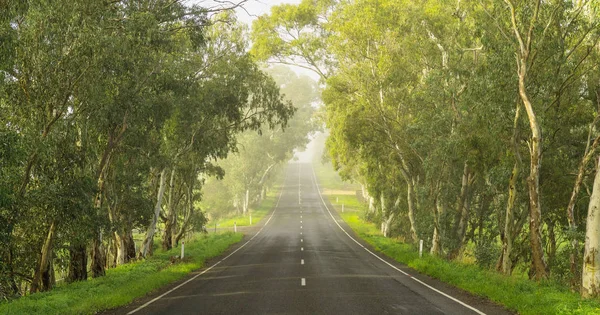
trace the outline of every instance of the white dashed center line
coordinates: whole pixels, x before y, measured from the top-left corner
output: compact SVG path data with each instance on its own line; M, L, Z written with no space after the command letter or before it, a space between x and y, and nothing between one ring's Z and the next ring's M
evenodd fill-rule
M304 265L304 259L301 259L301 265Z
M306 280L307 279L303 278L301 280L301 286L306 286Z
M304 251L304 249L305 248L301 247L301 251Z

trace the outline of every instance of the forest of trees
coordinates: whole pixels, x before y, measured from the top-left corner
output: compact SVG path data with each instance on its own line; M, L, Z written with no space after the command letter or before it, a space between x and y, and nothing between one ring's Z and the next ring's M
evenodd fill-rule
M589 0L352 0L304 0L298 5L279 5L253 23L251 52L260 59L274 63L291 64L314 71L325 87L322 95L326 108L326 125L330 132L327 144L328 154L341 175L362 185L364 198L369 204L368 219L381 225L382 233L416 244L422 238L431 253L451 260L471 257L478 264L505 274L523 273L536 280L551 278L580 291L583 297L600 296L600 104L600 2Z
M0 177L0 300L53 288L59 276L70 282L82 280L103 275L106 269L151 255L154 236L161 237L164 250L176 246L186 232L203 229L206 219L198 204L204 177L223 175L223 169L214 163L238 148L238 136L281 132L296 110L282 95L278 84L254 62L250 54L244 26L237 22L231 11L221 8L211 10L171 0L110 1L96 0L40 1L0 1ZM135 249L133 230L145 232L143 243ZM159 224L161 235L154 235Z

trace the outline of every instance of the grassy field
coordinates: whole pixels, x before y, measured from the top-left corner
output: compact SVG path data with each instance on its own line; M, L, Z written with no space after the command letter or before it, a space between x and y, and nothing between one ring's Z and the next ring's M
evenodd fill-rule
M6 303L0 304L0 314L91 314L131 303L136 298L141 297L166 285L183 278L193 271L203 267L206 260L219 255L231 245L240 241L244 235L240 233L224 233L208 235L199 234L186 242L185 251L185 257L183 261L171 262L171 257L179 255L180 247L164 252L159 250L148 260L123 265L113 269L108 269L106 276L82 282L62 285L48 292L34 294Z
M348 225L354 230L356 234L370 244L378 251L416 270L479 296L485 297L521 314L600 314L600 300L582 300L578 294L570 292L566 287L550 282L537 283L517 276L508 277L493 271L483 269L473 264L468 264L452 262L425 254L420 258L413 245L402 243L395 239L383 237L379 229L372 223L367 222L362 218L366 205L358 200L352 189L348 192L341 189L345 186L336 182L336 178L330 174L334 170L315 162L315 170L324 194ZM344 204L345 212L341 213L341 204Z

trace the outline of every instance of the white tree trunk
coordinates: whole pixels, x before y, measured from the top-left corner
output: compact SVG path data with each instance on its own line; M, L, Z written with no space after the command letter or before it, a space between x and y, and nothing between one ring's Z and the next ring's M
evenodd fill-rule
M118 232L114 232L115 239L114 237L115 245L117 250L116 261L116 266L125 264L125 261L126 251L124 239Z
M586 298L591 297L596 297L600 296L600 168L596 173L594 181L593 189L588 209L586 228L585 248L583 260L582 277L582 282L581 295Z
M155 210L152 222L151 223L148 228L145 239L141 247L140 252L140 256L145 258L150 250L153 244L153 240L157 222L162 205L162 201L165 190L166 174L167 170L165 167L160 174L160 182L159 189L157 197L157 201L155 205Z
M245 215L247 213L249 205L249 191L247 188L246 190L243 205L243 214Z

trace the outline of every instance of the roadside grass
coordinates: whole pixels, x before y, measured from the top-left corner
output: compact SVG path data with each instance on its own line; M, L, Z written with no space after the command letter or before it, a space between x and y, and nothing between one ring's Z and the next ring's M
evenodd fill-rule
M360 202L355 195L343 194L324 194L336 210L357 235L371 245L377 251L422 273L477 295L491 300L521 314L600 314L600 300L582 300L578 294L570 292L568 288L551 281L537 283L519 275L505 276L494 271L481 268L476 265L450 261L424 253L421 259L414 245L403 243L395 239L384 237L375 224L365 221L362 216L366 209L366 204ZM340 185L336 184L333 188L320 180L322 176L334 171L321 167L317 175L322 189L339 189ZM341 213L341 203L345 205L344 213ZM331 180L331 176L323 176Z
M183 260L172 263L170 257L180 255L180 248L175 248L169 251L163 251L157 250L153 256L146 260L123 265L112 269L108 269L105 277L97 278L86 281L61 285L51 291L29 295L13 301L0 304L0 314L91 314L131 303L136 298L141 297L166 285L183 278L193 271L203 267L206 260L219 255L233 244L241 241L243 235L239 233L232 233L228 232L217 234L197 234L185 243L185 256Z
M281 185L275 185L267 194L264 200L254 209L250 209L250 213L252 216L252 225L254 225L261 221L273 208L275 205L279 196L281 189ZM236 223L238 227L243 226L250 226L249 215L236 215L231 217L218 220L215 222L211 222L207 227L210 231L210 227L216 224L218 228L230 228L234 226L234 223Z

